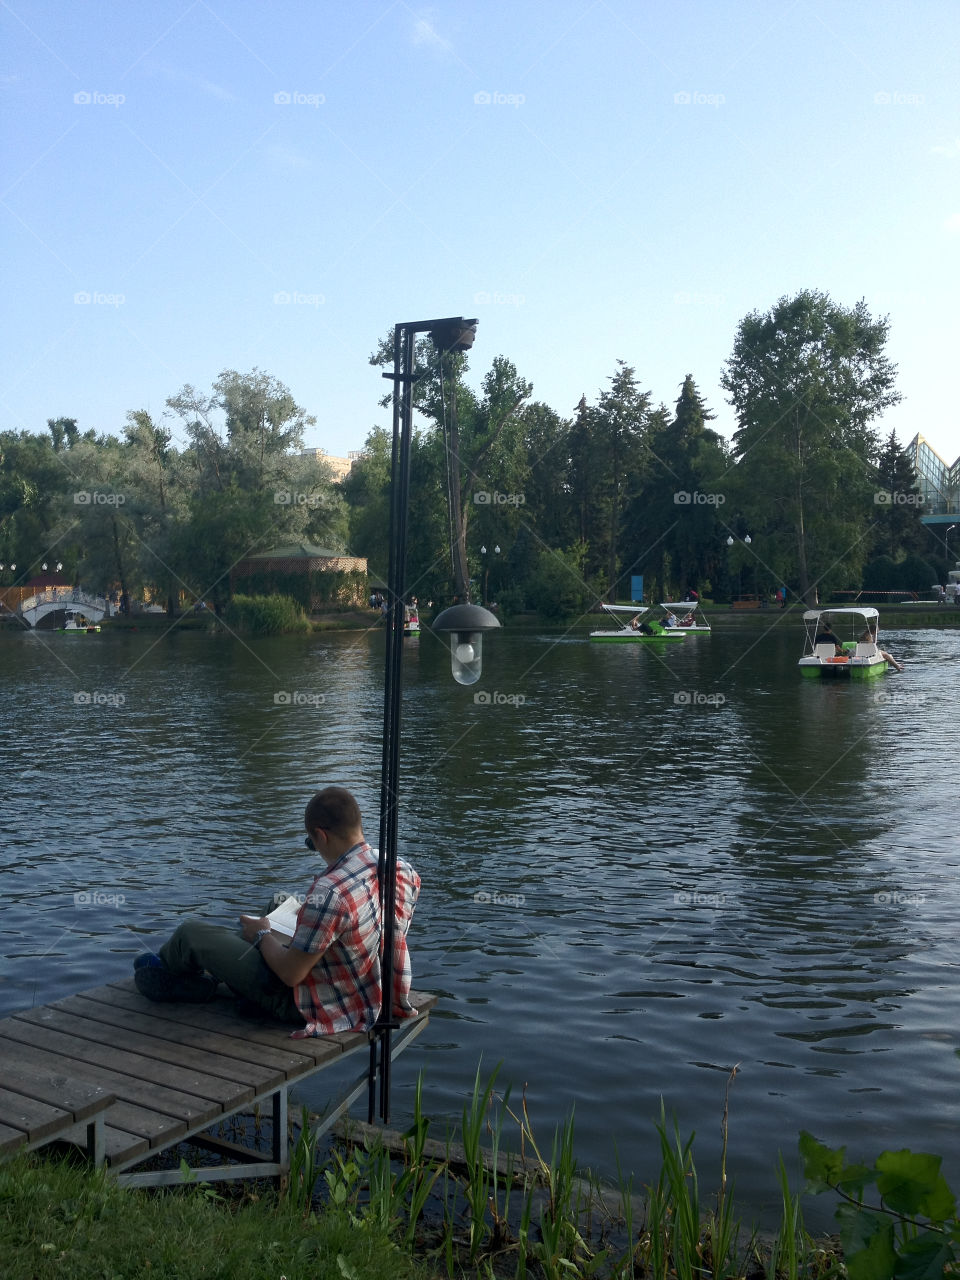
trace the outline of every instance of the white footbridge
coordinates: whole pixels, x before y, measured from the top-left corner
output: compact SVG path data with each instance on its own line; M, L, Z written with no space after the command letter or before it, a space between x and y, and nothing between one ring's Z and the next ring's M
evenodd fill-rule
M91 622L99 623L104 616L112 616L117 610L105 597L94 595L80 588L60 587L49 587L23 599L16 613L25 624L32 628L36 627L42 618L54 612L81 613Z

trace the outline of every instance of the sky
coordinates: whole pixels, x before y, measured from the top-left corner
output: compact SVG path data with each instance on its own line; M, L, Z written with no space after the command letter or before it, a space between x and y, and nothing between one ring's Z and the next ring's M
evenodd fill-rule
M401 1L154 0L149 4L0 0L3 175L0 215L6 281L0 375L0 429L44 431L47 418L75 417L81 429L120 434L129 411L145 409L160 421L169 398L187 383L206 392L224 368L276 376L316 420L304 442L339 456L361 448L371 427L389 424L380 372L367 361L396 323L462 314L480 321L468 379L476 388L496 355L508 356L539 399L569 418L583 394L593 403L623 360L655 401L673 405L689 372L729 438L736 424L719 382L741 319L807 287L890 318L889 350L903 399L878 425L906 442L919 430L949 463L960 454L960 415L953 403L960 229L960 8L954 0L845 1L451 0L430 7Z

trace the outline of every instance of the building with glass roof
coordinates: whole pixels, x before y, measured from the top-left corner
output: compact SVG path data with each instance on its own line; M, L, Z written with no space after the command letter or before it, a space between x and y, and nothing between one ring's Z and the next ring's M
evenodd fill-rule
M919 432L906 446L916 473L919 488L923 498L923 509L922 524L942 524L960 520L960 457L951 465L946 462Z

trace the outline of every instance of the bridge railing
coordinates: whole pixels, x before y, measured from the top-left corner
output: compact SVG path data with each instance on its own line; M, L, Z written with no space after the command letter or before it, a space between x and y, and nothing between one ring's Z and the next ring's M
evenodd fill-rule
M109 601L104 597L94 595L80 588L60 587L48 587L37 592L21 601L17 611L22 614L36 609L47 603L67 605L74 604L84 605L107 614L111 613Z

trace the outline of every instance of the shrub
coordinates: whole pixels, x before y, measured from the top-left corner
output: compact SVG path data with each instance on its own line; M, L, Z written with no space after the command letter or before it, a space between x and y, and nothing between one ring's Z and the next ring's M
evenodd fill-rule
M235 595L226 609L224 619L228 626L237 631L258 635L272 635L310 632L310 624L300 604L286 596L257 596Z

